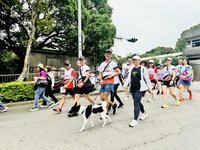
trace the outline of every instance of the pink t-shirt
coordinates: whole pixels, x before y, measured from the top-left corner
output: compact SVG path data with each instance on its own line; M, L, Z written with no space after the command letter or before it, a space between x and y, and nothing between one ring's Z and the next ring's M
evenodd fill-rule
M41 73L37 73L37 77L44 77L46 80L46 72L45 71L41 71Z

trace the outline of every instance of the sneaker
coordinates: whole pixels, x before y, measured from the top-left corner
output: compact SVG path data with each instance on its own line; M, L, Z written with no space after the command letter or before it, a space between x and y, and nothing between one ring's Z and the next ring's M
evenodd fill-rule
M148 116L149 115L145 112L141 114L140 119L141 120L145 120Z
M163 108L168 108L169 107L168 104L164 104L160 107Z
M189 96L189 100L192 100L193 95L191 93Z
M78 116L78 113L68 113L68 117L71 117Z
M124 104L122 103L120 104L119 104L118 108L120 108L124 106Z
M129 127L134 127L140 124L135 120L134 119L130 122L132 123L129 123Z
M39 107L43 108L47 108L47 105L42 105Z
M116 113L117 108L117 104L115 102L112 107L113 111L113 115L117 114Z
M52 108L54 105L54 103L52 103L47 106L48 108Z
M59 101L54 104L55 106L59 105Z
M176 106L180 106L180 102L178 98L176 101Z
M61 111L61 108L57 108L52 110L55 112L60 113L61 113L62 109Z
M2 113L7 111L8 107L3 107L5 108L1 110Z
M38 108L32 108L30 109L33 113L33 111L38 111L40 109Z

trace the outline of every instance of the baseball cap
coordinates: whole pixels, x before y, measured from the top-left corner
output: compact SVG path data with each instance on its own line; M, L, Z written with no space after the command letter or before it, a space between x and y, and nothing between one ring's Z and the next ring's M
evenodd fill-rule
M112 49L108 49L104 52L106 53L110 52L111 54L113 52Z
M140 60L140 56L135 56L131 59Z
M84 56L80 56L78 60L85 60L85 57Z
M165 59L171 61L172 61L172 58L168 57L170 58Z
M68 60L67 60L63 63L66 65L68 65L72 63Z
M154 60L149 60L149 63L154 63Z

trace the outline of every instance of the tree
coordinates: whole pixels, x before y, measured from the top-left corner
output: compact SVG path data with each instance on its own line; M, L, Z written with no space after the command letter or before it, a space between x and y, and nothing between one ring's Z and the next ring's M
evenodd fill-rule
M37 50L46 49L53 49L62 51L66 51L67 55L77 56L78 52L77 51L78 48L77 43L77 22L78 8L76 0L8 0L1 0L0 11L0 32L2 33L0 39L0 51L2 47L3 48L9 51L13 52L19 57L21 61L19 66L23 67L23 63L26 69L28 61L23 61L28 59L28 57L25 57L25 54L29 55L31 49L39 49ZM116 32L116 29L112 23L112 21L110 18L112 13L112 9L107 5L107 0L83 0L82 3L83 32L86 38L85 41L85 49L82 53L86 56L89 56L94 64L96 64L102 60L105 49L109 48L113 45ZM21 71L23 68L18 68L17 70ZM21 80L25 75L24 73L22 76Z
M182 52L183 50L186 46L184 39L180 38L179 38L176 43L175 51L178 52Z

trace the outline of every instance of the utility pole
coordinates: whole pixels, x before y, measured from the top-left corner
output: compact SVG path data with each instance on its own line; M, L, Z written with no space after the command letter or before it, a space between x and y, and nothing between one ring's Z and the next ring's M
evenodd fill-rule
M82 56L82 29L81 14L81 0L78 0L78 57Z

